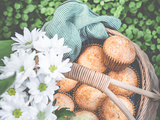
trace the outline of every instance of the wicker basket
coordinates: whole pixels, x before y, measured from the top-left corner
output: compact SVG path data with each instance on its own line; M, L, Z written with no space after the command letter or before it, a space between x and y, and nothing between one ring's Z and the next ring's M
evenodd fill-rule
M63 74L68 78L70 78L81 82L87 84L100 90L105 93L106 93L106 95L112 99L115 104L120 108L127 117L130 120L155 120L156 115L159 104L160 97L159 90L159 82L157 77L155 74L154 68L153 67L149 60L147 54L142 51L138 45L132 42L136 50L137 55L136 59L138 63L140 68L141 76L142 89L134 87L130 85L128 85L113 79L106 75L102 73L100 73L84 67L75 63L74 62L70 72ZM136 117L135 119L132 114L129 111L120 101L108 88L109 83L119 87L129 90L141 95L139 106ZM107 31L110 36L115 35L124 37L129 40L129 39L117 31L106 28Z

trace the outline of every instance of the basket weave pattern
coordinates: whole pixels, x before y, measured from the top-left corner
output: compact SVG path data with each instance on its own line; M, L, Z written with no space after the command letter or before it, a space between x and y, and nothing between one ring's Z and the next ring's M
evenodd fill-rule
M136 50L137 55L136 59L139 65L141 74L142 89L148 91L156 93L157 97L153 96L152 99L143 95L141 95L141 98L139 108L135 119L128 110L117 98L108 88L108 86L111 82L111 80L113 79L106 75L92 70L79 65L75 63L74 62L70 72L63 74L68 78L70 78L89 85L98 89L107 94L115 103L122 111L127 117L128 119L133 120L131 119L142 120L154 120L156 116L157 111L159 104L160 97L159 90L159 81L156 75L153 67L149 60L149 59L145 52L142 51L138 45L132 42L132 43ZM118 32L117 31L106 28L107 31L110 36L116 35L117 36L121 36L129 40L127 37Z

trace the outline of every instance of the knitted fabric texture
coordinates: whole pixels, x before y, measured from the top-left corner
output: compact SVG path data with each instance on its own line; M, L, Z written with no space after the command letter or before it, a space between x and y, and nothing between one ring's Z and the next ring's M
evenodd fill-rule
M56 10L54 16L52 20L48 22L46 22L42 28L42 30L46 32L46 35L50 38L51 38L56 34L58 34L59 38L64 38L64 45L68 45L72 50L72 51L64 55L64 59L65 58L69 57L73 62L76 59L80 52L82 47L82 42L88 40L96 39L97 40L101 40L103 41L109 37L105 28L107 28L106 27L111 29L118 30L119 29L121 25L121 21L115 17L114 16L110 16L104 15L105 16L100 16L95 13L85 4L79 1L75 0L68 0L59 6Z

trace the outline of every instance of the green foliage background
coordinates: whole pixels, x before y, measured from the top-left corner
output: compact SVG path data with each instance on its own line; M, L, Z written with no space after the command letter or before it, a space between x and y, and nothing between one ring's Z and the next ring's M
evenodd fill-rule
M141 47L141 49L147 53L155 69L156 73L160 80L160 7L159 9L160 4L160 0L79 0L86 4L95 12L100 15L109 15L114 16L120 19L123 23L119 31L136 43ZM36 27L41 28L44 23L52 19L56 9L60 4L66 0L29 0L9 0L11 1L5 0L0 0L0 9L1 7L0 16L0 40L5 40L10 39L11 36L14 36L14 33L17 32L21 33L23 28L27 27L31 30ZM160 120L160 116L157 115L157 120ZM159 111L158 113L160 113L160 109Z

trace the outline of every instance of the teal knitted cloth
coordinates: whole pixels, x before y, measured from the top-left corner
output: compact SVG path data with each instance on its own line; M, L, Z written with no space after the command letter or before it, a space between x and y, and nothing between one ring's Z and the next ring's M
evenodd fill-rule
M91 10L89 8L87 5L79 1L75 0L68 0L59 6L56 10L54 16L52 20L44 24L44 26L42 28L43 31L46 31L46 35L50 38L51 38L56 34L58 34L59 38L64 38L64 45L67 45L73 50L69 53L65 54L65 58L68 57L73 61L76 59L79 54L81 50L83 40L84 41L93 39L100 40L104 40L109 37L108 36L105 27L117 30L119 29L121 25L121 21L118 19L112 16L106 16L108 15L102 16L100 16L95 13Z

